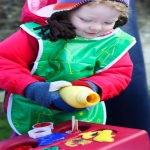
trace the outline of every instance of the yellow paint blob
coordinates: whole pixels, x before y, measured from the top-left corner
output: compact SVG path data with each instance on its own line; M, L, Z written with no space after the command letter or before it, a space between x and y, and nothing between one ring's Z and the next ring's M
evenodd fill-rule
M98 131L98 135L94 138L93 139L94 141L101 142L113 142L114 141L114 137L113 139L114 135L112 135L112 130L104 130L102 131Z
M93 135L97 132L87 132L85 133L78 134L83 136L81 137L84 139L89 139L93 137L95 136Z
M113 137L115 136L113 135L112 134L112 130L101 130L103 131L89 132L78 134L83 136L81 137L84 139L88 139L93 138L94 141L101 142L113 142L114 141Z

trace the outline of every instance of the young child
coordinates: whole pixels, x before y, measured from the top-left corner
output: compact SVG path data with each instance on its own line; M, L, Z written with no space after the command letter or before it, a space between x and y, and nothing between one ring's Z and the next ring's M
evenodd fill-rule
M127 87L131 79L131 77L133 66L129 56L128 51L135 43L135 38L124 32L118 27L127 23L129 6L129 0L90 0L84 1L76 0L72 1L68 0L62 0L50 6L48 10L51 17L46 18L46 16L42 17L39 16L40 12L44 10L44 7L41 8L40 1L38 6L32 10L32 7L28 8L29 10L34 12L34 14L26 16L25 9L26 11L27 1L23 10L23 21L25 24L21 25L21 29L19 30L7 39L0 43L0 87L7 91L7 93L4 108L7 112L8 120L13 130L18 134L23 134L28 132L34 124L47 121L53 122L54 124L68 120L69 120L73 114L78 120L103 124L106 120L106 115L104 103L100 102L92 108L78 109L72 107L66 104L61 98L58 91L62 87L72 85L87 86L100 95L102 101L107 100L117 95ZM48 8L48 1L44 5Z

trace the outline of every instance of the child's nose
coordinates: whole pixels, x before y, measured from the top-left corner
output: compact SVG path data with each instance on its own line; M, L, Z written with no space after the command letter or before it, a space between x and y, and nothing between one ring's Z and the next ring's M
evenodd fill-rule
M90 29L95 30L99 30L97 31L102 30L102 28L101 24L93 24L95 25L91 25L90 28Z

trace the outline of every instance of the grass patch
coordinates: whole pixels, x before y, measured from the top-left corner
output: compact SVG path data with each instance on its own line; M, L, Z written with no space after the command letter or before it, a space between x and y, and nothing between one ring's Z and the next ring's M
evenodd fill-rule
M12 133L12 129L10 127L9 123L8 123L6 114L3 112L2 107L2 103L0 103L0 109L1 107L0 112L0 141L10 138L10 137Z

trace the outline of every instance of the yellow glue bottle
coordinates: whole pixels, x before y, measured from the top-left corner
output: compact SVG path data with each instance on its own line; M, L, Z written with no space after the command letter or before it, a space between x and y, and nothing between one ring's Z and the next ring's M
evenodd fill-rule
M59 90L59 93L61 97L64 101L65 102L69 105L75 108L84 108L97 104L100 100L100 96L95 92L89 88L84 86L66 86L68 87L64 87Z

